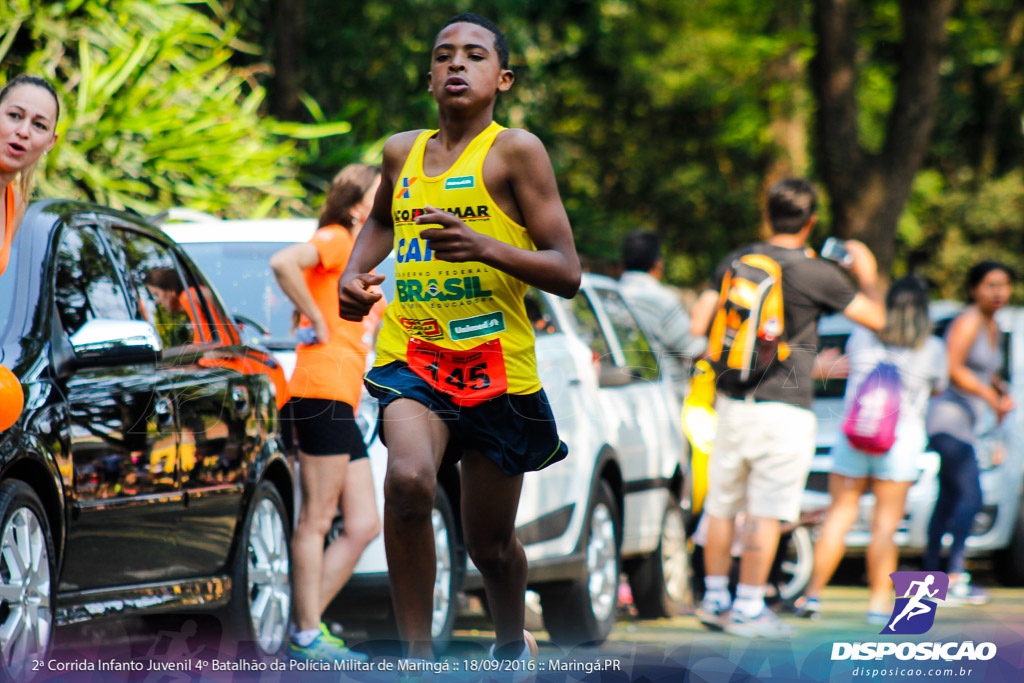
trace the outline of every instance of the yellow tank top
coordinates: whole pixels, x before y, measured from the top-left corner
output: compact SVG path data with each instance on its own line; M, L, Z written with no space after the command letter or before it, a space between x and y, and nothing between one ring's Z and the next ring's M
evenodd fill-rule
M495 339L500 339L510 394L530 394L542 388L537 375L533 332L523 300L528 285L502 271L479 262L453 263L436 260L419 232L433 226L414 224L414 218L427 204L456 214L473 230L523 249L537 249L525 228L509 218L496 204L483 184L482 165L496 135L505 128L493 122L471 142L448 171L439 176L427 177L422 168L426 142L438 131L423 131L418 137L398 177L392 202L396 260L395 275L396 295L385 311L382 329L378 339L375 367L395 361L404 361L411 336L447 349L468 350Z

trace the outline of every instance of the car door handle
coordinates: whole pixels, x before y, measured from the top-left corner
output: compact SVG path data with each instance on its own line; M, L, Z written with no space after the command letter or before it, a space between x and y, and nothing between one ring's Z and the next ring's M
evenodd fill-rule
M154 407L156 422L159 427L167 427L173 422L174 414L173 403L167 397L158 399Z
M249 413L249 393L245 387L237 386L232 389L232 400L238 414L243 416Z

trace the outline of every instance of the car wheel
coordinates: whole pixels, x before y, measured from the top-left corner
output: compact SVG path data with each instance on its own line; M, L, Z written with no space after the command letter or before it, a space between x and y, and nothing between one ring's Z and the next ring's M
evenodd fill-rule
M620 569L620 546L621 532L617 504L609 484L602 479L596 495L589 508L584 527L586 555L586 578L563 584L552 585L541 590L541 603L545 627L554 642L562 646L571 646L583 643L601 643L606 639L615 623Z
M290 558L290 526L283 502L276 488L270 482L264 481L258 485L244 522L239 550L234 559L230 613L230 623L240 642L253 643L259 656L271 656L279 654L286 643L291 607Z
M684 513L675 497L671 496L663 516L659 545L652 554L644 558L629 574L633 600L638 616L645 619L652 619L676 616L690 600L690 560L687 545Z
M29 680L33 660L43 660L51 644L54 613L53 587L56 576L53 538L43 507L36 493L26 484L18 480L8 480L0 484L0 596L0 653L2 657L0 680Z
M436 555L436 571L433 591L431 633L433 640L440 642L450 641L458 605L458 592L461 587L461 578L464 573L459 561L460 556L453 510L444 489L438 485L431 517Z
M810 580L813 570L813 544L810 530L805 526L798 526L791 533L785 548L785 553L778 565L778 571L772 576L772 580L777 586L779 598L784 601L790 602L802 595Z

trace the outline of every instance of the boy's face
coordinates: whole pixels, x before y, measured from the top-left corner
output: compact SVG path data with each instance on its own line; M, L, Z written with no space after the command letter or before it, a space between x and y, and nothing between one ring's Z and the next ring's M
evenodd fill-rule
M512 85L515 75L509 70L501 68L494 42L494 35L484 27L469 23L455 23L443 29L436 39L433 51L431 69L428 75L428 88L437 102L457 106L481 100L493 100L496 93L508 91Z

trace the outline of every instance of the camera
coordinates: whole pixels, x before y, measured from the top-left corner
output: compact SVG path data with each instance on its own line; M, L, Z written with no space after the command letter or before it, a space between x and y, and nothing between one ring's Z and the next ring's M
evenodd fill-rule
M824 243L820 252L821 257L831 260L845 267L850 267L853 262L853 256L847 249L844 241L833 237L828 237Z

